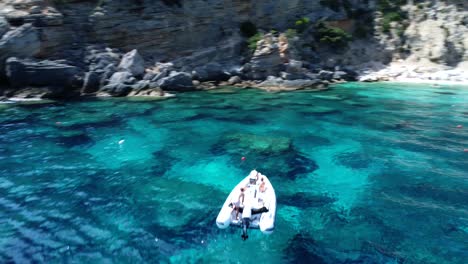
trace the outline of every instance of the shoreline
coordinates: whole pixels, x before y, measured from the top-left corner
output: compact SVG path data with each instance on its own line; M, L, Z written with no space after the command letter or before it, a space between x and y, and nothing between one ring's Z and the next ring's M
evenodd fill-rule
M361 65L359 70L357 81L366 82L380 82L380 81L397 83L420 84L442 85L457 86L468 86L468 63L464 62L460 63L455 67L438 64L425 60L420 60L418 61L398 61L385 65L375 62L368 63L367 65Z
M424 79L404 78L397 78L399 79L395 79L386 81L382 81L380 82L389 83L397 83L418 84L429 84L437 86L460 86L468 88L468 82L457 81L443 80L430 80Z
M434 87L445 88L442 86L454 86L468 89L468 82L444 80L432 80L412 78L391 78L387 80L371 81L358 81L342 82L330 83L330 85L334 85L346 83L351 83L374 84L380 83L387 84L402 84L423 85L428 84ZM318 88L310 89L307 88L303 89L297 89L287 90L281 89L277 90L273 89L268 89L252 86L247 87L238 85L230 85L224 83L208 89L202 89L191 91L192 92L211 91L230 86L231 87L241 90L250 88L261 90L267 92L289 92L309 90L319 92L328 90L330 88L324 89L316 89ZM100 95L88 95L78 96L74 98L84 98L86 97L96 99L123 98L139 100L165 100L171 98L177 97L177 94L167 93L162 96L153 96L147 95L145 96L131 95L120 97L115 97L107 95L106 96ZM19 97L15 96L11 97L2 96L0 99L0 104L7 105L5 104L38 103L60 101L60 99L56 100L45 98L34 97L28 98Z

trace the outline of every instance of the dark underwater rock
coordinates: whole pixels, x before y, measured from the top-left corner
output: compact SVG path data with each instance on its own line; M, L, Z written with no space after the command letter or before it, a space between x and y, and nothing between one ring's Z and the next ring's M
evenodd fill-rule
M73 131L66 133L62 133L61 137L57 138L57 142L66 146L67 147L72 147L91 144L94 142L93 139L84 133L82 132L78 132Z
M437 91L433 93L444 95L457 95L457 93L445 91Z
M296 150L292 144L291 139L279 136L277 137L239 133L235 134L227 135L221 140L212 146L210 150L213 154L218 155L230 154L234 157L246 156L246 160L243 162L243 166L256 168L268 175L293 179L309 173L313 172L319 168L317 164L314 160L308 158Z
M341 111L335 108L324 106L312 106L306 110L306 112L301 111L301 114L305 115L322 116L341 113Z
M239 148L245 151L253 151L256 153L263 153L276 154L285 152L290 150L292 145L291 140L285 137L276 137L264 136L252 134L244 134L240 133L238 134L234 134L228 135L224 138L227 140L227 149L233 149ZM230 147L232 144L232 148Z
M339 163L347 167L354 169L363 169L368 168L373 159L373 157L363 152L345 152L339 154L335 157Z
M364 241L361 251L362 251L358 259L353 263L392 263L390 262L397 263L405 263L404 258L396 252L391 251L383 246L371 241Z
M301 192L299 192L292 195L286 195L288 196L280 195L278 197L282 202L282 204L298 207L302 208L319 207L326 206L324 205L330 204L336 201L336 200L330 197L326 196L315 195L307 193Z
M306 157L302 154L296 151L292 154L294 155L289 155L285 160L285 165L289 165L283 167L287 169L286 176L291 179L294 179L302 175L314 172L315 171L319 168L318 164L313 160Z
M324 264L328 262L321 256L321 250L314 239L310 237L305 234L297 234L288 242L288 246L285 250L285 255L288 256L286 262L291 263L305 263Z
M422 184L410 185L406 185L399 187L400 191L412 197L423 199L429 199L435 201L452 205L456 204L463 205L468 199L468 191L467 191L460 187L450 188L438 186L432 184L426 183L420 183Z

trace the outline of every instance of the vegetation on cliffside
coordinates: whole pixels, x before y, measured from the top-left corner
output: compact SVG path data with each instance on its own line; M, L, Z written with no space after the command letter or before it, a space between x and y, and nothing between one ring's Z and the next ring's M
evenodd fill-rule
M382 18L381 22L382 32L389 33L392 27L392 22L397 32L400 36L404 30L406 26L403 22L407 17L407 13L401 9L402 5L406 4L407 0L379 0L377 6L377 10L382 14Z
M348 33L342 29L337 27L328 26L320 21L315 27L316 29L314 38L319 41L319 43L323 44L328 45L334 48L341 48L345 47L352 38L351 34Z

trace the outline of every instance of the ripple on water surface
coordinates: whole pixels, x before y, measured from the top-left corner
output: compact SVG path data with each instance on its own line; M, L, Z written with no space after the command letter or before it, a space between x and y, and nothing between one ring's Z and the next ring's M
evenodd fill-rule
M304 92L270 93L249 89L226 88L214 91L181 94L171 100L137 101L126 99L111 99L29 105L8 104L0 106L0 262L34 263L39 262L105 263L109 262L240 263L265 262L274 263L465 263L468 256L467 163L468 133L468 89L459 87L433 87L428 85L372 84L349 83L318 93ZM241 242L239 229L218 230L213 221L232 187L254 168L268 175L275 187L278 199L277 228L270 237L253 230L247 242Z

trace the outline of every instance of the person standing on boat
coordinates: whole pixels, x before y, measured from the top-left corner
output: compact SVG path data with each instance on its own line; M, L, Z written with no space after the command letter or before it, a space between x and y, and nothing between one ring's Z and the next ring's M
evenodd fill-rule
M238 215L241 208L242 207L243 209L244 205L245 197L245 192L244 194L245 189L243 188L240 189L241 192L236 203L234 203L234 210L236 210L236 219L238 219Z

